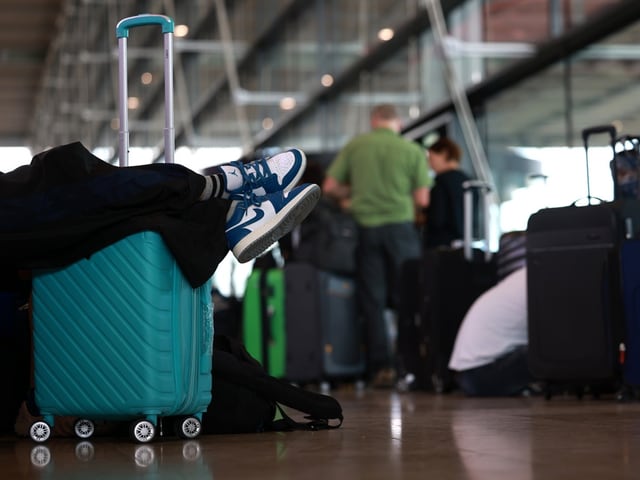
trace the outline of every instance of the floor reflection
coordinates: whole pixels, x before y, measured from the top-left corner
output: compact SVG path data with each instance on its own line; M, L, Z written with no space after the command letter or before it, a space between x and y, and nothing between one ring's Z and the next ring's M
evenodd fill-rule
M203 458L201 445L197 440L144 444L82 441L78 442L62 440L56 440L47 444L28 444L30 448L26 451L27 442L19 442L26 455L18 459L24 462L29 462L29 476L33 478L62 479L74 479L79 478L96 480L111 479L131 479L146 478L151 474L153 479L192 479L196 480L212 478L212 473Z
M493 480L500 477L501 473L518 471L518 480L531 480L532 476L531 434L528 419L505 415L499 411L484 411L461 409L452 411L451 427L454 440L460 459L469 479L476 480Z

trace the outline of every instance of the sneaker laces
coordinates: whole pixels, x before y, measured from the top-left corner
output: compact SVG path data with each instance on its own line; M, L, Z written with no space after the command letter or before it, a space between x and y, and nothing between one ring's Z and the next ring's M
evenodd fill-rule
M264 199L264 196L258 196L250 189L245 188L241 191L236 193L230 194L229 199L234 200L240 202L237 207L246 210L252 205L259 207Z
M230 162L231 165L239 169L243 179L243 183L241 189L246 192L262 187L265 182L275 175L269 167L267 159L263 158L251 162L252 172L247 171L247 165L239 161Z

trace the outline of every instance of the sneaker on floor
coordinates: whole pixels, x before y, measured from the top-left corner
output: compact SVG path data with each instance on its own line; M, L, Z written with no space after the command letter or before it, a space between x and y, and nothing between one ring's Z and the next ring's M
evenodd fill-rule
M230 195L245 193L252 193L258 196L262 196L280 191L288 192L299 182L306 168L307 163L305 153L298 149L292 149L273 156L267 159L260 159L248 163L234 162L221 166L224 173L226 192Z
M231 197L233 201L229 209L226 226L226 236L229 247L239 262L244 263L256 257L265 251L275 242L288 233L306 217L314 208L321 196L320 186L313 184L304 184L287 191L277 191L260 197L255 195L240 195Z

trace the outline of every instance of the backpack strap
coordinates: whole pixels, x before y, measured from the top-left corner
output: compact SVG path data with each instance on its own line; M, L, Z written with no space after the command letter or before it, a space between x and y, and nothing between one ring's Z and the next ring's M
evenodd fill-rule
M340 427L343 421L342 408L338 401L330 396L305 390L291 384L284 380L276 378L267 374L259 363L250 355L239 341L216 334L214 342L213 374L253 390L265 398L274 402L282 415L282 419L274 421L272 425L272 429L297 430L316 430ZM280 404L305 413L309 422L296 422L283 411Z
M337 420L337 423L333 423L333 425L329 419L319 419L309 415L304 417L310 421L306 422L300 422L296 421L286 414L280 404L276 403L276 407L279 413L282 417L281 419L275 420L271 423L270 429L274 431L308 430L313 431L339 428L342 425L343 419L341 414Z

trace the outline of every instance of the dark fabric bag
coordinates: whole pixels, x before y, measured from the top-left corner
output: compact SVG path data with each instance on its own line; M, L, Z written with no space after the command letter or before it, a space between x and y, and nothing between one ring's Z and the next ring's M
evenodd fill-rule
M30 352L31 338L29 328L28 308L29 296L29 282L19 278L17 271L0 269L0 377L3 381L3 392L0 398L0 434L12 434L17 411L29 388L29 377L31 356Z
M216 334L214 340L213 365L213 383L212 402L203 417L203 434L230 433L251 433L267 431L314 430L337 428L342 424L343 417L341 405L332 397L302 389L267 374L259 363L246 350L240 342L232 338ZM281 406L285 406L304 413L306 421L296 421L285 413ZM275 419L278 413L281 418Z
M345 275L353 275L356 269L355 258L355 252L358 240L358 227L352 215L326 199L322 199L311 214L302 223L300 227L300 237L297 245L292 245L292 254L290 260L298 262L308 262L322 270Z

